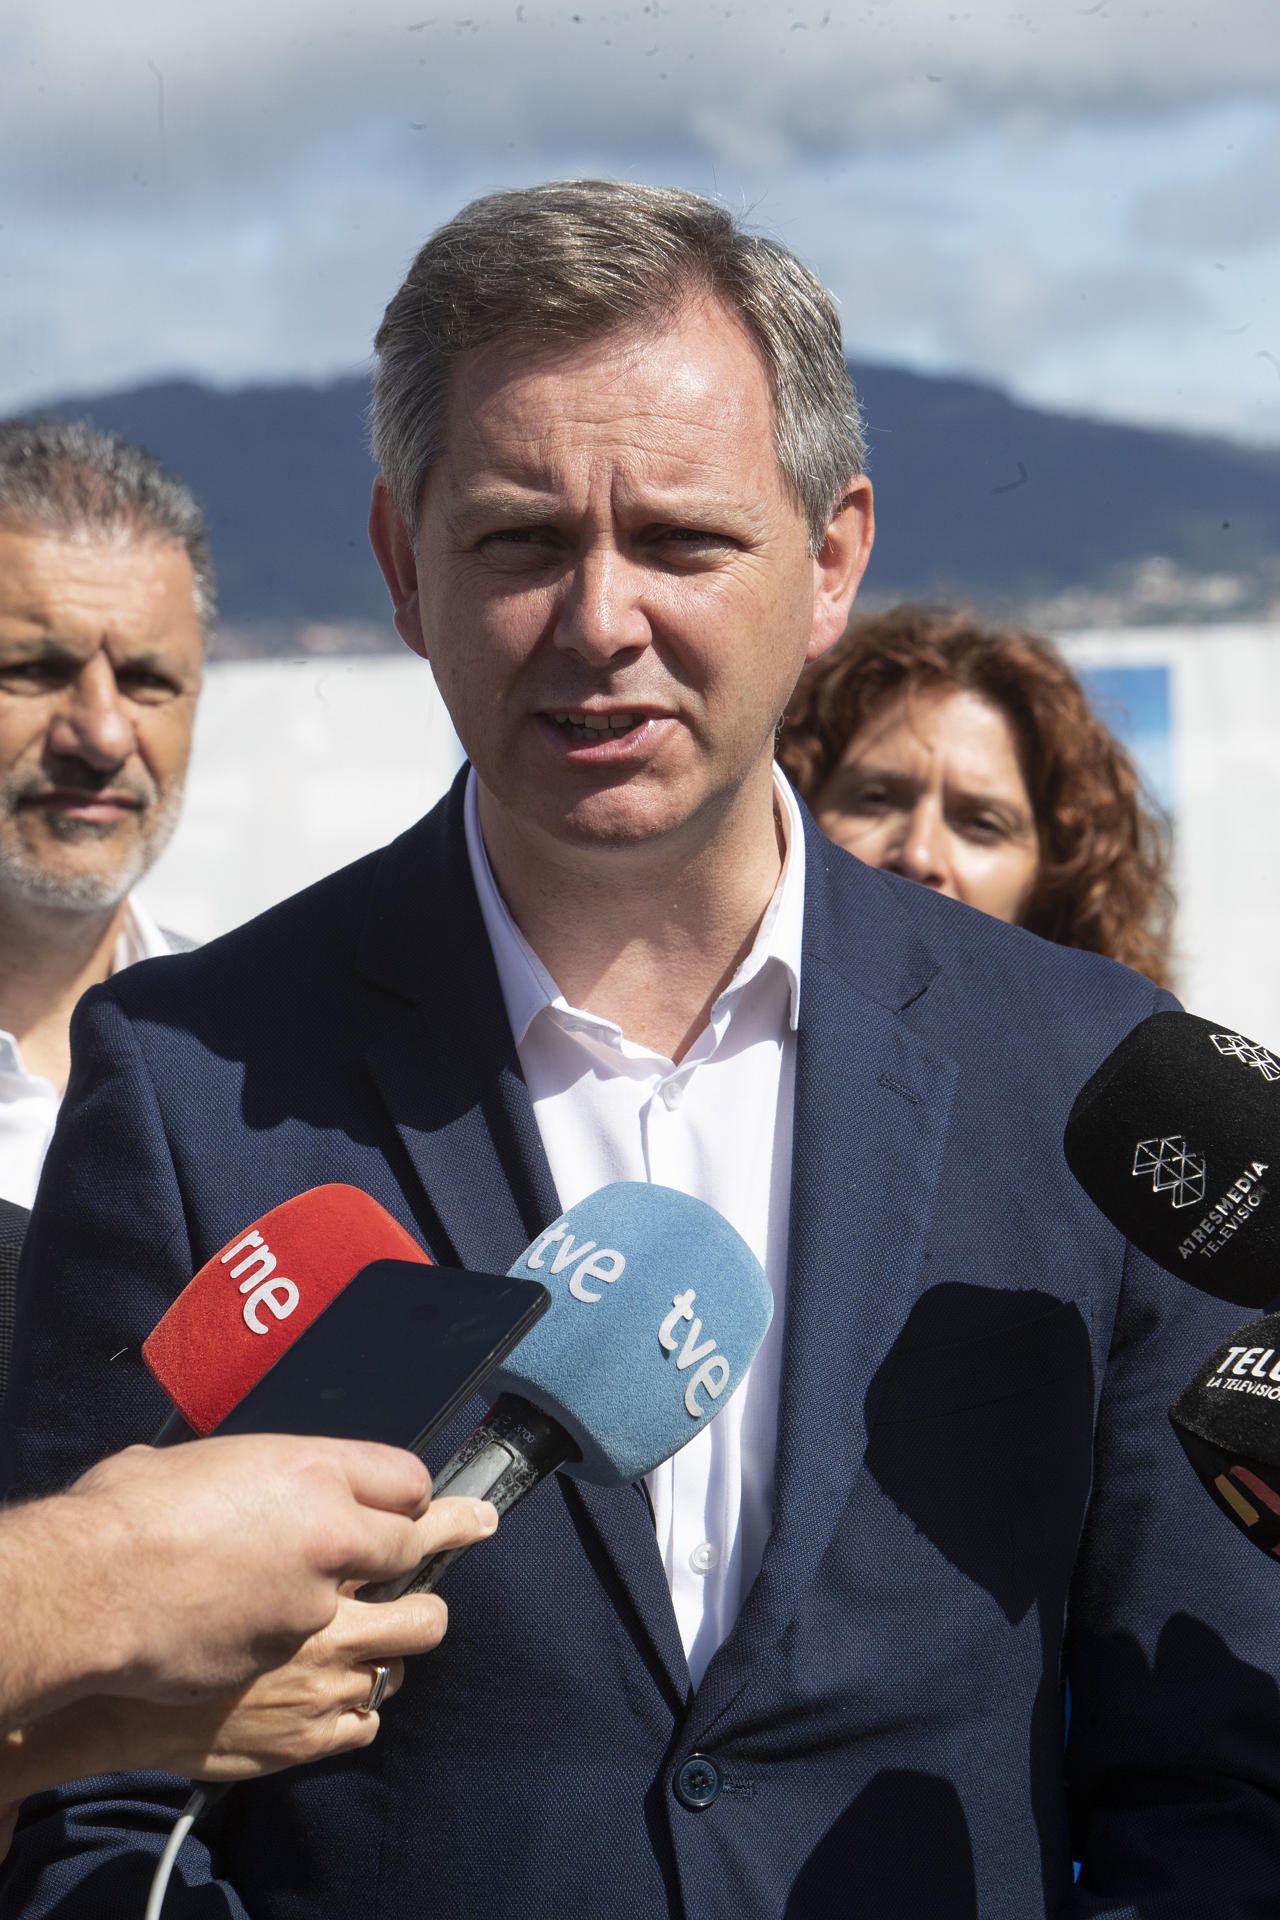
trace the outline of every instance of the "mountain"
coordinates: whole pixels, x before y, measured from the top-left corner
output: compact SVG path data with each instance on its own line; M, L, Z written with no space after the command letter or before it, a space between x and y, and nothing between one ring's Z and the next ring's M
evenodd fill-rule
M964 598L990 607L1142 600L1153 578L1162 619L1209 605L1222 614L1259 608L1280 593L1280 452L1178 433L1138 429L1031 408L986 385L866 364L851 367L869 422L870 468L877 490L878 538L865 592L877 603L903 597ZM222 391L184 380L59 401L48 411L84 415L147 445L192 485L208 512L225 623L263 629L263 651L292 645L285 632L302 622L371 622L391 640L384 593L363 533L372 471L365 439L366 380L354 375L320 386L293 384Z

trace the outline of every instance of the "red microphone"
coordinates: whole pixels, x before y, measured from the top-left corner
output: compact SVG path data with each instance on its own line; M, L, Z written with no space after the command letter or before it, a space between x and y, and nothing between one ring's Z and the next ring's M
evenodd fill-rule
M388 1259L431 1266L430 1258L413 1238L368 1193L334 1182L299 1194L261 1216L204 1264L144 1342L141 1353L153 1377L196 1435L208 1436L357 1275L372 1263Z

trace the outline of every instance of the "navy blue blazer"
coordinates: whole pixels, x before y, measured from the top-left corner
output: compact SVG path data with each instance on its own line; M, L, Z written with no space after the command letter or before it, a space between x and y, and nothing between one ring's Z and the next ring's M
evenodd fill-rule
M165 1920L401 1920L407 1915L524 1919L759 1920L1022 1920L1070 1914L1226 1920L1280 1910L1280 1576L1207 1503L1170 1433L1167 1402L1234 1319L1131 1252L1072 1183L1059 1144L1073 1094L1109 1049L1165 996L1110 962L1057 948L858 864L810 829L786 1320L773 1535L734 1630L693 1693L642 1491L548 1483L453 1571L444 1646L416 1662L370 1750L237 1788L182 1853ZM75 1019L74 1075L27 1240L6 1421L4 1484L51 1489L102 1452L155 1432L165 1409L137 1347L194 1270L248 1219L311 1184L343 1179L368 1190L443 1260L501 1272L558 1208L469 879L458 789L395 843L192 955L136 965L87 997ZM156 1850L184 1795L183 1784L149 1774L91 1782L30 1802L0 1886L0 1916L137 1920ZM676 1788L691 1754L705 1754L709 1805L686 1807Z

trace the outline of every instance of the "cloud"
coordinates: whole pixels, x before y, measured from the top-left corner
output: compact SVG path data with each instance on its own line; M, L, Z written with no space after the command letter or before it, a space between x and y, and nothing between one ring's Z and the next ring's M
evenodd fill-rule
M1218 256L1250 252L1280 240L1280 128L1272 127L1246 143L1246 149L1235 160L1205 178L1163 186L1147 195L1134 210L1133 230L1139 238L1177 249L1189 249Z
M841 295L852 350L921 366L955 368L1088 401L1101 363L1120 402L1138 364L1153 408L1165 378L1221 423L1254 421L1250 385L1280 342L1251 334L1228 366L1221 335L1279 304L1261 242L1279 219L1280 41L1271 0L1024 0L564 0L363 0L114 0L11 0L0 16L0 163L9 182L0 259L0 405L186 370L221 379L316 377L361 363L383 306L420 238L468 198L497 186L586 172L648 179L716 193L798 249ZM1209 236L1253 253L1254 281L1202 278ZM1235 123L1269 197L1249 192L1249 160L1223 159Z
M252 188L299 153L355 139L402 160L423 149L457 157L557 148L571 126L577 144L633 159L656 152L772 166L879 146L944 140L965 129L1021 120L1157 115L1224 98L1280 98L1280 46L1272 0L1010 5L1003 0L810 0L640 0L618 6L613 0L459 0L351 7L346 0L233 0L175 7L170 0L11 1L0 37L0 152L44 180L54 202L74 189L93 199L194 186L211 179Z

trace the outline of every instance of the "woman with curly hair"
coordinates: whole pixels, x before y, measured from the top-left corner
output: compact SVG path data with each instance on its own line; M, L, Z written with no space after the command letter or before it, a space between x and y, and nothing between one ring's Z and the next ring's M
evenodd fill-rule
M1160 821L1145 805L1133 760L1091 710L1078 682L1050 643L1024 631L985 629L968 613L904 605L884 614L855 618L838 646L804 673L783 722L778 758L828 836L869 864L898 873L1057 942L1110 956L1167 986L1173 899L1166 879L1167 851Z

